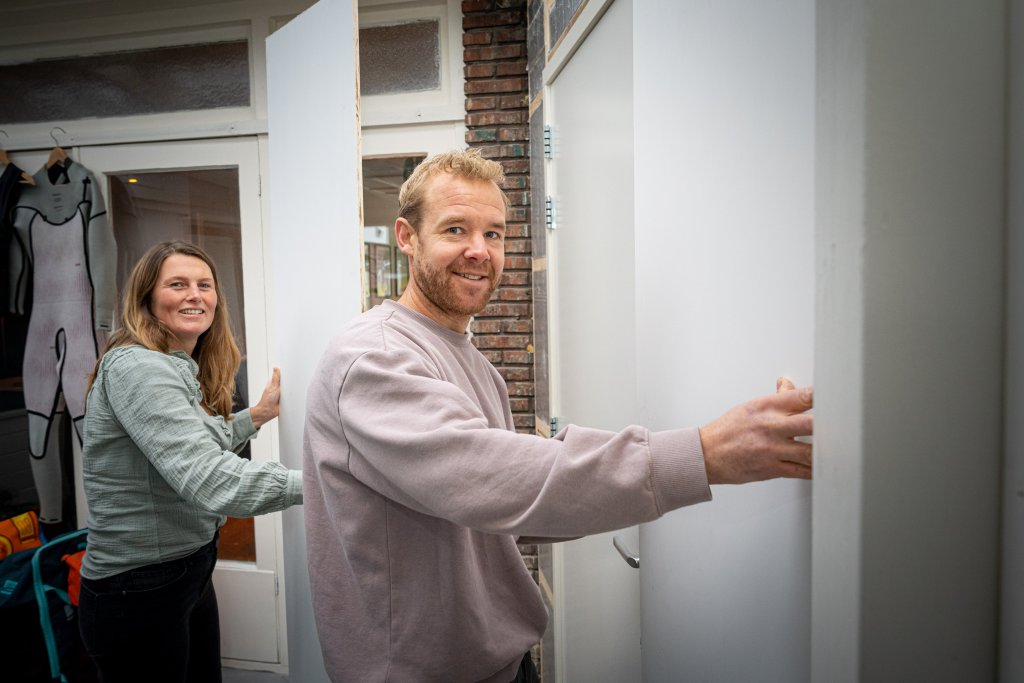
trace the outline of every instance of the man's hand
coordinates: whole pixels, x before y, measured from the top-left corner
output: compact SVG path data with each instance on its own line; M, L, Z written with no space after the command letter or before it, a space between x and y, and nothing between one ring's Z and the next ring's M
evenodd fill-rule
M805 413L813 407L813 387L805 387L798 390L789 378L778 378L776 395L764 396L738 405L699 430L709 484L739 484L782 477L808 479L812 477L812 445L794 440L799 436L813 435L813 416Z
M271 378L265 388L259 402L250 408L250 416L254 425L258 430L264 424L275 418L279 415L280 389L280 372L279 368L274 368Z

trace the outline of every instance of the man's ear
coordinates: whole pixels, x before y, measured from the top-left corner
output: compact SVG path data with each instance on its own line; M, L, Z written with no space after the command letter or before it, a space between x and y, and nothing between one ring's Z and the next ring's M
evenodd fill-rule
M416 232L408 221L403 218L397 218L395 225L395 229L396 239L399 249L410 258L414 256L415 250Z

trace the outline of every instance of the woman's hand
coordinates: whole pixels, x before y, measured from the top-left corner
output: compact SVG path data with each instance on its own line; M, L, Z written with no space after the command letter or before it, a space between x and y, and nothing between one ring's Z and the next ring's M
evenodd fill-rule
M277 417L280 411L279 407L280 397L280 372L279 368L274 368L271 378L265 388L259 402L250 408L250 416L254 425L258 430L264 424Z

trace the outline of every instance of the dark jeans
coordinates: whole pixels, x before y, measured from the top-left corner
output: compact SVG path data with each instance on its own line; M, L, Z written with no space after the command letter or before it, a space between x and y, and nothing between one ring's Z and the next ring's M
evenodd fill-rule
M527 652L521 662L515 678L511 683L540 683L539 675L532 660L531 654Z
M80 632L86 648L98 669L103 683L136 683L143 681L158 683L221 683L219 616L212 578L217 552L217 541L215 537L210 543L185 558L147 566L99 580L82 578L79 609Z

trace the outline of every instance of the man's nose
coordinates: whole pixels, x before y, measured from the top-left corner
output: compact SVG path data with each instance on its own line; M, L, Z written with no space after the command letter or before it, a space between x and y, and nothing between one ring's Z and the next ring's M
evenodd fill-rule
M479 260L487 260L489 256L486 239L482 234L476 233L471 233L468 238L468 242L465 253L465 257Z

